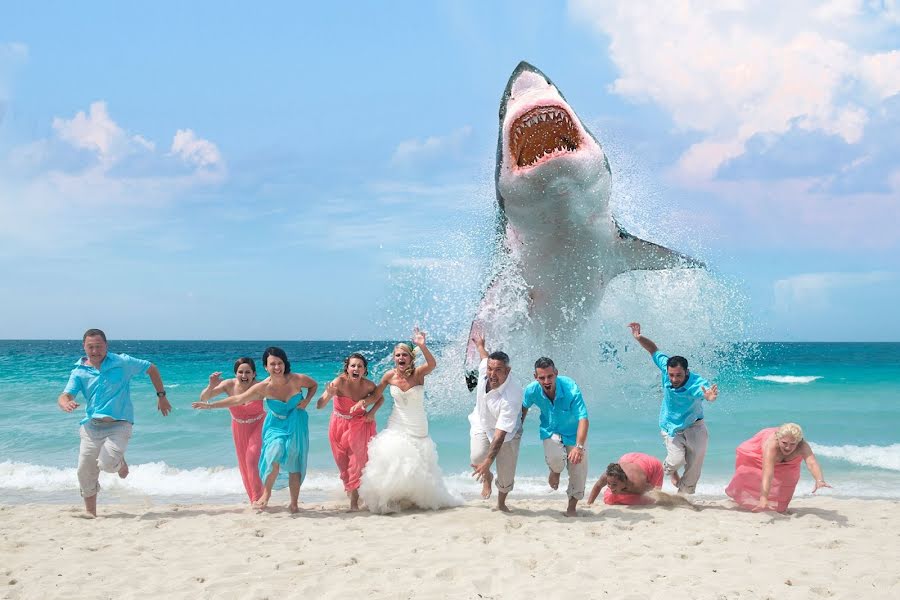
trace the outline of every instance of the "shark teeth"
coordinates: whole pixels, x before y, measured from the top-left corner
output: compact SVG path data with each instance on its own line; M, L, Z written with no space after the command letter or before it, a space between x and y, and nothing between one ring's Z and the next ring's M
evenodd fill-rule
M519 116L510 127L509 142L510 153L516 160L517 167L526 167L534 164L539 160L547 156L577 151L581 141L580 133L568 111L558 106L541 106L532 109Z

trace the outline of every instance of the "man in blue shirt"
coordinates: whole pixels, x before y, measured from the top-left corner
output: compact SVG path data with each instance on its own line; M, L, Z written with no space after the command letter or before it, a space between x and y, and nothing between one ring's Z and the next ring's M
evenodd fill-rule
M130 396L130 380L137 375L147 373L157 393L159 410L165 417L171 409L158 368L149 362L121 354L109 354L106 336L100 329L88 329L83 336L84 357L77 362L63 393L58 397L58 405L64 411L70 413L80 406L75 400L79 392L86 398L86 417L81 421L78 475L80 489L87 512L96 517L99 471L116 472L122 479L128 476L128 467L124 455L132 432L133 408Z
M543 442L545 459L550 470L548 482L552 489L557 489L563 468L567 468L569 479L567 491L568 501L566 516L577 516L576 507L579 500L583 498L587 473L587 459L585 446L589 425L587 410L580 390L575 382L567 377L559 376L552 359L541 357L535 363L534 382L528 385L524 392L522 416L523 424L529 408L536 405L540 411L540 437Z
M641 334L641 324L634 322L629 324L632 334L641 346L651 354L654 362L662 372L663 399L659 417L659 425L667 452L663 467L680 493L693 494L699 480L708 444L708 432L704 422L703 400L714 402L719 392L716 384L711 385L706 379L689 371L687 359L680 356L669 356L659 351L655 343ZM685 471L680 477L678 471L683 466Z

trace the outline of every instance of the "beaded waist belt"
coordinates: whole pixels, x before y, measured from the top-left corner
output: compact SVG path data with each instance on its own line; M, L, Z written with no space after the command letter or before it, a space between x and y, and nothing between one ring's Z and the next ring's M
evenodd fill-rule
M252 418L246 419L242 419L232 416L232 420L237 423L242 424L251 424L260 421L265 415L264 413ZM283 418L285 417L280 417Z

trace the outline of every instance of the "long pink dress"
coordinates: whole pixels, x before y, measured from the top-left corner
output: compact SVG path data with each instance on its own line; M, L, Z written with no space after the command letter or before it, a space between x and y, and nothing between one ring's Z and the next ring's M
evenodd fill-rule
M740 444L736 450L735 474L724 492L743 508L752 509L758 505L762 483L762 464L763 446L766 440L776 432L778 428L768 428L760 431L751 438ZM769 493L769 502L779 512L784 512L792 498L800 476L802 456L798 455L788 462L776 462L772 482Z
M622 456L619 460L619 464L624 462L638 464L645 474L648 482L656 488L662 487L664 472L662 463L656 457L641 453L629 453ZM613 493L607 486L604 490L604 503L610 505L641 505L653 503L651 499L642 494Z
M258 400L242 405L229 408L232 418L232 430L239 467L245 489L251 501L255 502L261 496L263 485L260 477L258 465L261 451L261 435L265 414L262 401Z
M368 446L369 440L376 435L376 425L374 421L366 421L366 410L360 410L351 414L350 410L356 404L350 397L334 396L334 408L329 427L329 439L333 455L346 491L359 489L362 472L368 460Z

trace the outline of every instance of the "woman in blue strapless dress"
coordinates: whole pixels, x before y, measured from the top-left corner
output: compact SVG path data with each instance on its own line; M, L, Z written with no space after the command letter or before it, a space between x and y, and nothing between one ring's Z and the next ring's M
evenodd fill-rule
M307 375L290 373L290 364L284 351L276 347L268 347L263 354L263 362L269 377L241 394L213 402L196 402L191 405L196 409L224 408L255 400L263 400L267 411L262 433L262 447L259 463L260 476L264 484L264 489L258 501L253 504L258 508L266 508L280 473L287 472L291 499L290 512L298 512L299 490L306 473L309 442L307 406L317 389L317 383Z
M427 361L416 368L412 344L400 343L394 349L395 368L388 371L372 394L355 405L354 410L362 409L370 402L375 402L389 385L394 405L386 427L371 440L368 447L368 461L362 475L359 491L360 498L372 513L390 513L412 507L431 510L460 505L463 499L447 490L438 461L436 446L428 434L428 424L424 406L424 377L436 367L436 361L425 344L425 334L417 329L413 333L413 341Z

